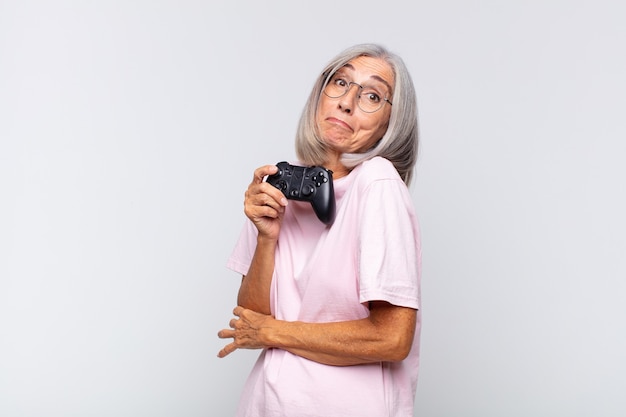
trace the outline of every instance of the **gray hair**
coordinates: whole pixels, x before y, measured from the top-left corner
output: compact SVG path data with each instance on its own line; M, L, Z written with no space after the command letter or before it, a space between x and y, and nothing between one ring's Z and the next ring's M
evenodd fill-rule
M326 146L319 135L316 120L316 113L323 89L333 74L351 60L360 56L366 56L383 59L391 66L395 75L395 83L392 93L393 97L389 124L386 132L374 147L362 153L347 153L342 155L342 162L347 168L352 168L365 161L377 156L384 157L392 163L405 183L409 185L412 179L418 153L418 125L416 93L411 77L402 59L382 46L375 44L361 44L347 48L327 64L321 75L316 81L308 98L300 118L296 134L296 154L300 162L309 165L320 165L324 163L326 158Z

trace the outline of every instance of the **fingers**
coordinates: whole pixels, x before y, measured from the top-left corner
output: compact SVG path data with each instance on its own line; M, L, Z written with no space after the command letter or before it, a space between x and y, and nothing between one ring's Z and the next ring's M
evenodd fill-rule
M246 194L246 197L252 197L254 194L262 192L268 194L278 201L283 200L285 202L280 204L284 206L287 205L283 194L273 186L269 185L264 185L264 180L266 176L274 174L279 171L277 165L265 165L256 169L251 183ZM261 187L254 187L259 186Z
M222 339L232 338L233 342L226 345L219 351L217 356L222 359L239 348L236 343L236 333L235 329L238 318L235 318L234 318L229 321L229 327L232 329L223 329L218 332L218 337ZM239 312L244 309L241 307L236 307L233 312L239 318Z
M222 339L230 338L234 338L235 336L235 331L233 330L225 329L218 331L218 337ZM231 323L231 327L233 327Z
M273 186L265 182L260 184L251 184L248 189L245 195L244 206L244 212L246 216L256 223L258 220L271 219L278 219L284 212L287 200L282 192Z
M245 193L244 205L248 208L260 208L267 207L277 211L280 210L288 204L287 200L282 192L270 184L263 183L261 184L251 184Z
M253 179L252 184L258 184L262 183L264 179L267 175L271 175L276 173L278 171L278 167L275 165L265 165L263 166L258 168L254 171L254 175Z
M219 351L217 357L222 358L228 355L233 352L238 348L235 341L225 346ZM235 330L223 329L218 332L218 337L222 339L231 338L235 339ZM237 319L234 319L229 323L230 327L234 329L234 321Z
M237 348L235 344L233 343L227 345L219 351L217 356L220 358L223 358L236 350L237 350Z
M218 353L218 357L224 357L238 349L261 349L266 347L259 335L259 323L267 321L268 316L258 313L240 306L236 306L233 311L234 317L229 322L230 329L223 329L218 332L218 337L222 339L232 338L232 342L225 346Z
M282 191L263 180L268 175L274 174L278 171L278 167L274 165L266 165L255 169L252 182L249 185L245 193L244 204L244 213L256 226L260 234L274 239L278 237L281 221L288 203L286 198Z

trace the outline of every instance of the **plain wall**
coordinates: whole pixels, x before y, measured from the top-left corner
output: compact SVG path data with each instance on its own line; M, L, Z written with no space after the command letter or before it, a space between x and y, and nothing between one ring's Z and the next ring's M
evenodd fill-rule
M412 191L423 233L423 306L422 363L416 402L417 417L618 416L626 415L626 326L625 155L626 34L620 1L317 1L313 2L141 1L25 1L0 1L0 413L3 417L68 416L228 416L233 414L241 389L258 351L239 351L222 360L215 356L224 343L215 334L229 323L240 279L224 265L243 222L242 197L255 167L292 157L295 126L314 79L329 58L353 43L379 42L403 56L418 90L422 150Z

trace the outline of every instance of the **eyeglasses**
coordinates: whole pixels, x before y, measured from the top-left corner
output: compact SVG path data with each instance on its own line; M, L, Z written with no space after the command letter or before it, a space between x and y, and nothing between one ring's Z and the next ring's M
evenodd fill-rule
M363 86L354 82L348 81L340 76L342 75L334 74L323 90L324 94L330 98L338 98L342 97L348 93L352 85L356 85L359 89L357 97L357 105L363 112L370 113L376 112L382 108L387 101L391 106L392 103L384 94L380 92L380 88L372 86Z

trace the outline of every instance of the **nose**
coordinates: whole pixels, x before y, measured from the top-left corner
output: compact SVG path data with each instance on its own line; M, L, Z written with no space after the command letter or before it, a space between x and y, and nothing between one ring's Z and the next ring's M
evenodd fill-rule
M339 99L338 105L344 112L348 113L352 113L352 111L355 107L356 103L359 99L360 92L361 86L355 83L351 83L348 87L348 91ZM352 88L354 85L355 89Z

